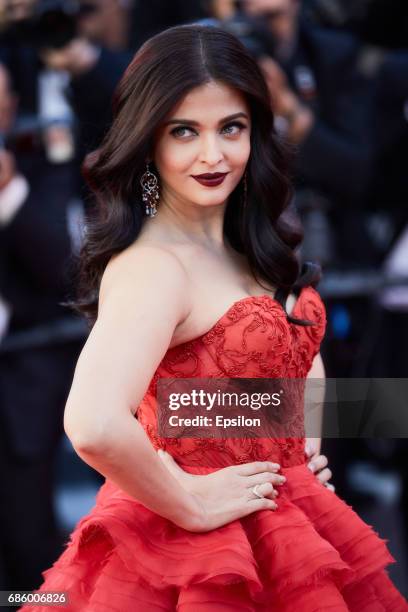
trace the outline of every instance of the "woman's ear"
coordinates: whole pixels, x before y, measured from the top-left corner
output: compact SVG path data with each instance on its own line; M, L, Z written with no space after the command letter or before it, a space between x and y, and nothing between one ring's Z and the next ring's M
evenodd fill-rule
M145 164L149 164L152 167L155 172L156 168L154 161L153 155L149 155L146 157Z

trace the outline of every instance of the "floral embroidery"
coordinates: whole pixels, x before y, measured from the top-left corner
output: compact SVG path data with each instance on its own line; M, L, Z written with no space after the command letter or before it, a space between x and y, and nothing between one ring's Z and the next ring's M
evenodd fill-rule
M239 320L248 313L248 309L249 307L246 301L242 300L237 302L231 307L227 313L227 316L230 321L234 322Z
M208 332L189 342L169 349L153 376L146 394L138 409L138 418L155 448L168 449L178 463L186 465L220 467L260 460L278 461L282 466L297 465L305 461L303 407L302 401L294 401L294 412L282 414L282 424L291 437L281 438L271 433L271 438L259 438L249 437L223 439L190 437L162 438L157 435L157 425L154 408L157 380L162 377L195 378L306 378L314 356L318 351L326 328L326 317L324 305L317 291L311 287L303 288L292 315L316 322L316 326L299 326L289 323L280 304L268 296L246 298L235 303ZM296 409L297 404L302 405L302 409Z
M218 339L222 336L223 336L225 332L225 328L219 323L217 323L208 333L203 336L202 341L206 344L210 344Z
M175 377L186 377L186 371L188 367L189 376L193 377L198 375L196 373L199 367L199 357L190 345L187 343L171 349L167 353L162 362L165 368Z

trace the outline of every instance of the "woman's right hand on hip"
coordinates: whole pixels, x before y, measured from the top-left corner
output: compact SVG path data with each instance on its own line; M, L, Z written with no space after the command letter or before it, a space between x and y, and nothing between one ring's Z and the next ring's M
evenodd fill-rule
M189 531L200 532L209 531L260 510L277 510L277 504L274 500L279 495L275 487L285 483L285 477L277 473L280 468L278 464L267 461L258 461L226 467L206 475L193 475L183 470L167 452L162 451L158 454L169 471L192 496L192 504L196 510L192 516L190 525L179 525ZM252 491L256 485L258 494L264 496L260 498Z

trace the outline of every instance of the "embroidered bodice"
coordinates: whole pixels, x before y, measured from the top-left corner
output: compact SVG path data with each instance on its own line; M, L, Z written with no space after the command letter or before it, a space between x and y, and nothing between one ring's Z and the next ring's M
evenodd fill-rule
M269 295L249 296L236 301L207 332L196 338L168 350L156 370L145 395L137 410L137 417L156 449L161 448L168 450L184 469L194 471L194 467L221 467L258 460L278 461L283 467L305 463L304 438L299 433L289 438L253 438L247 437L222 439L200 438L163 438L158 435L156 405L157 380L164 378L305 378L319 349L326 327L326 314L324 305L317 291L310 286L302 289L292 312L292 316L314 322L314 326L302 326L289 322L280 303ZM298 425L303 413L295 418L294 431L303 431Z
M306 376L324 333L325 321L324 307L316 291L307 287L301 293L293 314L317 322L315 327L300 327L288 322L281 306L268 296L252 297L239 300L203 335L167 351L139 408L139 417L155 447L167 448L184 470L205 476L224 466L262 459L279 460L286 482L280 487L276 510L248 508L235 519L203 532L190 531L151 509L108 478L98 492L95 505L77 524L62 555L43 575L45 580L32 600L38 603L23 605L22 612L43 612L48 593L68 592L67 612L158 610L187 612L225 610L304 612L331 610L355 612L408 612L408 605L392 584L386 567L395 561L383 540L339 497L327 488L306 466L303 456L303 438L222 440L191 438L167 439L157 437L154 401L155 388L174 384L170 379L158 385L159 378L179 378L195 376L224 378L209 384L241 385L239 378L253 376L245 385L261 385L258 379L268 376L289 377L285 382L293 384L293 377ZM55 612L59 609L55 603L49 609ZM292 409L282 408L285 417Z

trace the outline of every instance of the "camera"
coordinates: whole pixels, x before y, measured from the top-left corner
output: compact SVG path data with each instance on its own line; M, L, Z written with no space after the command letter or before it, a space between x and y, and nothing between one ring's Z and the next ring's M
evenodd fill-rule
M81 17L97 10L97 6L89 2L79 2L75 0L40 0L35 5L31 14L28 18L16 22L9 26L7 33L8 40L18 44L28 44L38 49L45 48L53 48L57 49L65 46L77 36L77 20Z
M235 13L231 18L223 20L220 26L232 34L241 41L253 57L257 59L265 55L274 56L276 47L275 41L271 31L267 28L262 19L251 17L245 13L244 8L245 3L240 0L236 0L235 5Z

